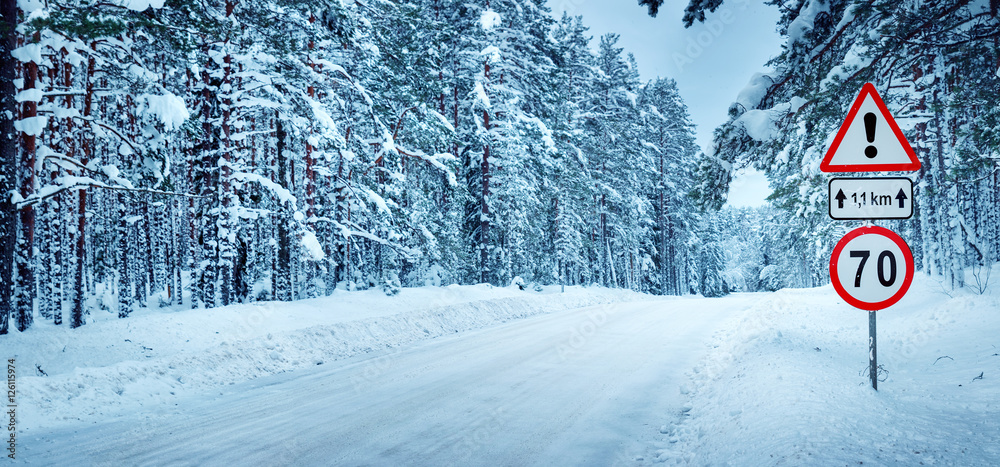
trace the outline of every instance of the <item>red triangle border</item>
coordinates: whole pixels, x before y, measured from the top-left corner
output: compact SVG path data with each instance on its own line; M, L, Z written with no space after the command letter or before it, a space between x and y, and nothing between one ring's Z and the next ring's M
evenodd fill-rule
M820 171L829 173L856 172L876 172L915 171L921 169L921 164L917 158L914 151L871 82L864 84L859 94L853 103L845 119L820 165ZM839 147L849 128L856 117L867 95L871 95L882 116L897 138L910 159L910 163L874 164L850 164L830 165L831 160Z

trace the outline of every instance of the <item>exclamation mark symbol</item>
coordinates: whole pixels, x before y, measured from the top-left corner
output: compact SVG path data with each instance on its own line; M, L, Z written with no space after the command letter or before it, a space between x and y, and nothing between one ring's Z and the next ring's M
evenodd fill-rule
M868 143L874 143L876 123L877 117L875 113L869 112L864 115L864 120L866 135ZM870 159L877 157L877 149L874 145L870 145L865 148L865 155Z

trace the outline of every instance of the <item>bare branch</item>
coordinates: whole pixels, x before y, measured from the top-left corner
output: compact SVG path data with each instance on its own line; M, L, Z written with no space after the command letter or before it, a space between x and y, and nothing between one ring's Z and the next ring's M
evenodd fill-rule
M113 190L130 192L190 198L207 198L208 196L183 193L170 192L157 190L131 188L119 186L106 185L93 181L63 186L53 191L48 192L43 195L36 195L23 199L15 204L17 210L19 210L39 204L52 198L63 192L70 190L76 190L88 188L93 188Z

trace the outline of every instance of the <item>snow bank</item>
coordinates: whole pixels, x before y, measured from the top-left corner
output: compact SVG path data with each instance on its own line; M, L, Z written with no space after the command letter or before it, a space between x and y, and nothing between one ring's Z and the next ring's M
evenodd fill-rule
M896 305L878 313L878 361L884 370L878 392L871 389L866 372L868 364L868 313L846 305L829 286L816 289L782 290L768 297L727 325L717 336L709 356L692 372L690 384L679 389L692 397L677 421L660 429L666 435L649 461L703 465L925 465L935 463L951 465L1000 465L1000 401L996 397L1000 392L1000 287L994 284L991 293L976 295L967 291L947 292L934 280L918 273L908 295Z
M123 320L101 312L85 326L74 330L41 322L23 333L15 332L2 338L5 358L16 358L18 369L18 398L22 427L32 429L170 406L182 395L207 393L247 380L303 368L374 351L396 348L422 340L482 328L529 316L592 305L646 299L645 295L628 291L598 288L567 287L565 293L558 293L558 287L548 287L538 292L478 285L404 289L397 295L389 298L380 291L336 292L333 296L287 303L272 302L193 310L142 310Z

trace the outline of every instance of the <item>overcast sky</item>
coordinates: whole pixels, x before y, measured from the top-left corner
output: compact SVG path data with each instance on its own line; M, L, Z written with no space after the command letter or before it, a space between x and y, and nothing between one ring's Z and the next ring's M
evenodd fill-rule
M697 127L697 142L703 149L711 140L712 130L727 120L727 109L754 72L766 71L765 63L780 52L781 40L775 29L778 18L777 8L756 0L726 0L716 12L707 15L705 23L697 23L686 30L680 20L688 0L666 0L656 18L649 17L646 8L638 6L637 0L548 0L556 19L565 11L571 15L582 15L592 39L591 46L596 47L598 36L611 32L620 34L619 46L635 55L643 81L659 77L674 78ZM730 195L730 205L760 205L770 192L762 174L737 174Z

